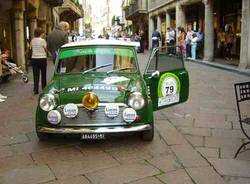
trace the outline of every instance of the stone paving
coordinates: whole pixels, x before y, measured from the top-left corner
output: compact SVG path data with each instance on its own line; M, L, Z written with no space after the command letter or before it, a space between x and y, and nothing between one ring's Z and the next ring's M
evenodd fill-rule
M9 96L6 102L0 104L0 184L36 184L40 183L47 184L113 184L222 184L250 184L250 150L240 154L236 160L232 158L240 144L246 140L241 132L237 118L233 86L235 82L249 81L249 77L187 61L186 65L190 75L190 97L188 102L170 108L155 112L155 139L151 142L143 142L137 135L116 137L103 141L86 141L82 142L76 138L59 137L47 142L39 142L35 134L34 123L35 110L38 96L32 96L32 82L24 84L18 79L0 85L0 92ZM145 54L139 56L140 62L143 66L143 60L149 55ZM245 109L250 110L249 106Z

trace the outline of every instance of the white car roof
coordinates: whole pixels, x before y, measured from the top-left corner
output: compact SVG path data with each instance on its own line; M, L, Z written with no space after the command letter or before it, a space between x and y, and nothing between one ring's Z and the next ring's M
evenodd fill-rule
M95 39L91 40L88 40L76 42L71 42L66 44L61 47L63 48L70 47L81 46L98 45L102 46L103 45L110 45L119 46L123 46L138 47L140 45L139 42L123 41L119 40L115 40L99 39Z

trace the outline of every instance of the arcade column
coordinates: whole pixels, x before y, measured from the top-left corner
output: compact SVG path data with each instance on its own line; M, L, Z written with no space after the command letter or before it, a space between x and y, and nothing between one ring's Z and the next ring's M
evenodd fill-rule
M205 35L204 42L204 60L209 61L213 61L214 57L214 32L213 9L213 0L203 0L203 2L205 6L205 18L204 35Z
M154 30L154 24L153 17L150 17L149 15L149 22L148 26L149 26L148 30L149 34L148 32L149 39L148 37L149 43L149 49L153 48L152 47L152 34Z
M14 10L13 15L14 13L14 26L15 36L14 41L15 45L15 49L14 53L16 62L18 66L20 66L24 69L26 69L25 58L25 47L24 28L24 16L25 4L24 0L20 0L15 2L13 10Z
M250 68L250 49L249 51L250 45L250 8L250 0L242 0L242 14L241 37L241 42L240 59L239 68L243 69Z

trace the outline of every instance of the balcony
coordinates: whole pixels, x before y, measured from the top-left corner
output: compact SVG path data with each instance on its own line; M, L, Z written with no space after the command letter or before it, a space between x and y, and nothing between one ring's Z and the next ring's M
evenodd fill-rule
M158 0L154 1L150 0L152 1L148 1L148 9L149 11L156 8L156 7L160 7L165 5L166 4L177 1L175 0ZM195 1L197 0L186 0L186 2L190 2ZM181 0L183 1L185 0Z
M64 3L59 7L59 11L60 17L62 17L63 20L67 20L74 21L82 17L83 17L83 12L82 5L79 4L79 1L75 0L64 0Z
M136 17L140 14L147 14L147 0L135 0L134 3L129 5L125 10L125 15L126 19L131 20L135 17Z
M44 0L46 4L47 3L49 6L53 7L60 6L64 3L64 0Z

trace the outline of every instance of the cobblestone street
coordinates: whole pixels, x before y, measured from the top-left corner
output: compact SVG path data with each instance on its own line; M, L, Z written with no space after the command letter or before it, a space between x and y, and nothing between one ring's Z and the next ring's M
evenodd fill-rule
M143 142L137 135L116 137L103 141L83 142L76 138L59 137L46 142L40 142L36 136L34 119L38 96L32 94L33 82L25 84L18 78L0 85L0 92L8 97L5 103L0 103L0 184L63 184L121 184L206 184L250 184L250 150L242 153L235 160L233 157L239 146L246 140L240 129L237 113L233 83L249 81L249 77L223 70L191 62L185 62L190 76L190 92L189 99L186 103L155 112L155 139L151 142ZM145 61L148 54L139 55L139 62L142 66L141 69L145 68Z

